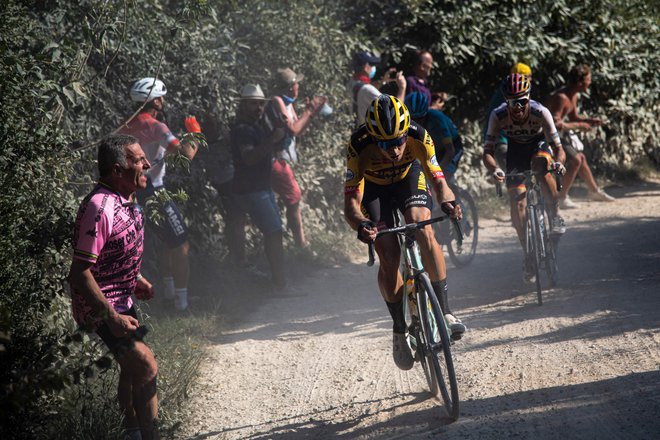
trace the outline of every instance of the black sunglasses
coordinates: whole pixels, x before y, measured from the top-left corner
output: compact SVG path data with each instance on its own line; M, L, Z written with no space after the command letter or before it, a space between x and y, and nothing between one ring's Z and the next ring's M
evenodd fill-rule
M397 147L404 144L405 143L407 139L407 135L405 135L398 138L393 139L385 141L377 141L377 143L378 147L384 150L387 150L394 147Z
M507 100L507 103L510 108L524 108L529 102L529 98L519 98L517 99Z

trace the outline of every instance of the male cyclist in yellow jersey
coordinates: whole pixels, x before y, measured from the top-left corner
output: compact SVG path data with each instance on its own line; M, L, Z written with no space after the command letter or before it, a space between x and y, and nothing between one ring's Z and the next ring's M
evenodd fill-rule
M397 237L389 234L376 238L377 230L394 226L393 208L398 208L403 214L406 222L417 222L431 218L433 204L427 180L431 183L443 211L454 218L460 218L460 208L454 204L455 196L445 181L443 173L437 162L433 141L425 129L411 121L409 112L401 100L389 95L382 95L373 101L366 114L366 121L352 135L348 146L345 191L345 217L350 226L358 232L358 239L364 242L374 242L380 263L378 278L379 287L393 320L393 355L396 365L403 370L412 368L414 361L406 336L406 326L403 310L403 282L399 271L400 249ZM451 312L448 305L445 261L441 248L435 239L432 227L428 225L416 233L424 265L445 313L445 318L455 339L460 338L467 328Z

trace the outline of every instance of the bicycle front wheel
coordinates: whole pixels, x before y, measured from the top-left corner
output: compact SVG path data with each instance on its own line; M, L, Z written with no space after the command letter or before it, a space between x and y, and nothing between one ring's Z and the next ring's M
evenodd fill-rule
M475 257L478 239L478 213L476 204L469 192L463 189L460 189L456 192L457 202L461 208L463 217L459 222L463 236L463 242L459 245L454 228L451 228L450 236L450 240L447 246L448 253L453 263L456 267L463 267L468 265Z
M553 236L549 234L550 228L550 217L547 211L546 211L543 237L546 244L545 267L549 282L551 287L555 287L558 280L558 272L557 251L559 239L559 236Z
M422 354L427 362L422 362L430 389L431 393L443 402L447 412L453 420L457 420L459 416L459 393L451 350L451 342L447 326L444 318L444 314L426 273L421 273L417 279L417 303L420 319L420 342L424 349Z
M527 234L526 232L528 254L531 258L533 262L538 305L542 305L542 290L540 276L541 252L541 237L539 227L537 212L533 206L528 206L527 213Z

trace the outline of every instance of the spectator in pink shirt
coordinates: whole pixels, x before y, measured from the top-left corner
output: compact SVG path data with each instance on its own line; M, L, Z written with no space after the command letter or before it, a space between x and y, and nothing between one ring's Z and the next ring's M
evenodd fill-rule
M81 204L75 224L73 244L74 250L69 276L72 293L73 316L81 327L96 332L109 348L120 366L118 398L123 413L128 438L148 440L159 438L156 424L158 412L156 386L157 364L151 349L144 343L131 294L142 300L153 298L152 284L140 275L140 269L144 238L144 218L134 200L134 192L147 186L146 172L150 167L150 163L135 137L127 135L111 135L101 142L98 152L99 182Z

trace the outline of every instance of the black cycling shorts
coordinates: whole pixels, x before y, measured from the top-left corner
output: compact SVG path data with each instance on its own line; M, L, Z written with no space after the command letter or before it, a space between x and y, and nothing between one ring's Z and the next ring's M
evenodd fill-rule
M169 248L172 249L179 247L188 241L188 230L183 215L174 201L167 201L160 208L160 213L162 218L158 225L147 218L147 226L154 231L161 241L166 243ZM165 187L153 187L149 181L146 189L138 193L138 197L142 202L164 188Z
M526 144L517 143L509 139L506 160L506 174L526 171L531 169L531 162L533 157L538 156L545 156L548 160L552 161L553 153L551 149L545 140L537 141ZM520 187L524 182L524 176L506 177L506 184L507 188Z
M398 182L388 185L380 185L367 181L365 183L361 207L364 214L371 220L378 224L379 229L394 227L393 209L398 209L403 213L411 207L424 207L432 211L433 205L431 193L420 163L415 160L405 178Z
M112 353L116 356L131 348L131 347L134 342L130 336L120 337L115 336L105 322L103 322L96 331L98 335L108 347ZM133 318L138 319L134 305L128 310L119 314L135 317Z

